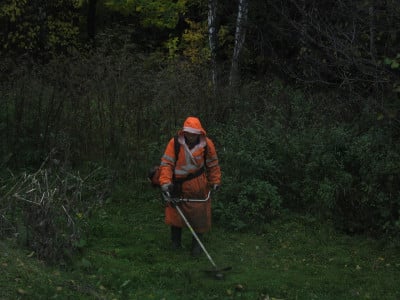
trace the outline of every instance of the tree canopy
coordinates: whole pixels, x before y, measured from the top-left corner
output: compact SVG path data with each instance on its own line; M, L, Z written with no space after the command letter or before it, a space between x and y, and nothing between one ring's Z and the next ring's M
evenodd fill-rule
M391 87L397 92L400 88L398 77L400 58L400 35L399 31L400 17L400 8L396 0L381 2L370 0L350 1L346 0L336 1L294 0L286 2L257 0L235 1L224 2L199 0L61 0L54 1L32 0L6 0L0 6L0 36L2 56L19 56L28 54L33 57L48 57L77 50L82 52L88 37L97 40L102 33L118 36L125 32L125 42L133 43L146 52L161 51L168 57L179 55L189 58L195 65L200 59L217 61L221 72L229 72L230 66L240 69L245 78L261 77L273 73L304 85L340 87L360 93L367 89L375 93L381 93ZM214 36L210 45L206 42L209 36L207 19L212 10L214 34L218 33L219 43ZM237 32L247 33L243 37L241 54L234 50ZM238 31L240 17L244 7L246 12L246 21L242 31Z

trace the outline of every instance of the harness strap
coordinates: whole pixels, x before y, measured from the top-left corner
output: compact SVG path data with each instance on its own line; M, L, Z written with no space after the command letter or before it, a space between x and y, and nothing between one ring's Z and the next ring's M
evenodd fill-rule
M207 142L204 148L204 166L200 169L195 172L190 174L187 176L183 178L176 178L174 173L173 182L176 183L182 183L189 180L193 179L201 175L205 172L206 159L208 150L208 145ZM178 135L175 135L174 138L174 143L175 159L178 160L178 158L180 150L180 146L181 146L178 141Z
M175 178L174 176L173 182L178 183L182 183L189 180L193 179L201 175L205 172L205 168L203 166L202 168L193 173L191 173L187 176L183 178Z

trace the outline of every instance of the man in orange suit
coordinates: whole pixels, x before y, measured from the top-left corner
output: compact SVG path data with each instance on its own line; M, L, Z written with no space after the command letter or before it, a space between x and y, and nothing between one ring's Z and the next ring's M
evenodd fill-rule
M188 117L185 121L182 129L178 132L177 137L170 140L161 159L159 180L162 192L167 198L174 197L189 199L207 199L210 189L217 190L221 183L221 173L219 165L218 158L214 144L211 139L207 137L206 133L197 117ZM194 202L186 201L178 204L190 224L200 239L205 232L209 231L211 224L211 197L205 202ZM181 240L182 228L186 225L173 205L167 205L165 209L165 220L166 224L171 226L171 237L173 250L181 248ZM192 243L191 252L193 256L201 255L202 249L194 237ZM179 148L177 158L175 154L177 147ZM179 146L174 143L179 142Z

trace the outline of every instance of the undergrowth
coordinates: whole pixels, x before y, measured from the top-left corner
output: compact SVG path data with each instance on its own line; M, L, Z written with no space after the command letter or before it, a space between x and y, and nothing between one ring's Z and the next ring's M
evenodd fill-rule
M0 138L5 142L0 145L0 172L8 168L14 171L39 165L51 149L57 149L57 159L79 169L83 161L94 161L116 170L126 180L139 180L151 165L159 161L167 141L180 129L185 118L190 115L198 116L216 145L223 172L225 203L216 209L216 217L232 228L239 230L278 216L283 209L318 215L323 219L330 218L340 230L353 233L386 234L398 238L400 234L400 192L398 183L400 178L399 119L399 98L392 93L384 94L380 100L353 95L354 99L339 90L307 90L274 78L245 81L237 90L222 86L215 92L209 84L207 68L191 68L180 62L157 64L150 56L134 55L125 49L121 49L107 55L100 50L89 56L76 54L73 58L57 57L43 65L20 64L9 79L0 84Z
M205 246L219 267L231 266L233 270L226 272L224 280L216 280L206 275L203 271L213 268L205 256L195 259L189 254L191 236L188 230L183 230L183 250L173 252L169 247L169 229L163 222L163 208L157 192L150 191L142 184L134 186L119 185L111 198L90 220L91 236L82 254L68 267L49 267L37 261L28 250L14 249L11 241L1 242L0 273L1 299L67 299L268 299L398 299L400 295L396 285L400 272L400 263L397 243L386 240L375 240L360 236L349 236L336 232L329 222L322 224L315 218L290 214L282 215L271 222L260 224L258 232L245 231L239 232L230 231L217 222L204 239ZM214 203L222 200L215 196Z
M1 187L0 212L0 238L14 237L22 247L26 247L32 251L32 255L49 263L68 263L81 248L85 246L89 232L88 221L90 216L106 199L110 191L112 179L110 172L105 172L101 166L89 166L85 172L73 171L49 158L45 161L39 169L33 172L24 172L18 175L11 174L0 178Z

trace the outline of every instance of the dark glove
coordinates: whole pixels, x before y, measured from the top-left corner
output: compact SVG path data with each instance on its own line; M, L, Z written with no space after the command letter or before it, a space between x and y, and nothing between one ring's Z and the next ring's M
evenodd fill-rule
M177 206L178 202L177 203L176 199L170 198L170 202L169 200L168 203L171 207L175 208Z
M162 193L164 197L170 199L171 197L171 193L169 192L171 192L173 188L173 184L172 183L168 183L163 185L162 184L161 189Z

